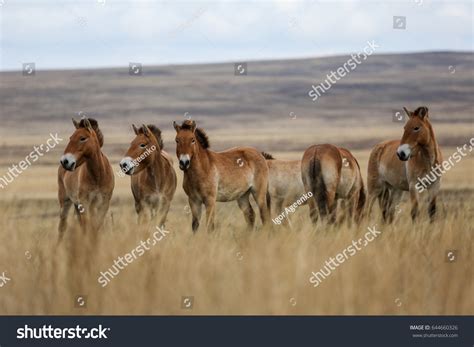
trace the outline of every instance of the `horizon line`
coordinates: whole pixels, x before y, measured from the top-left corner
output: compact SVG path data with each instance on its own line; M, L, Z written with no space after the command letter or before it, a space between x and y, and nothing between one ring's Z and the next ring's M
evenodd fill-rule
M293 61L310 60L334 58L349 56L358 52L350 52L352 53L315 56L293 57L270 58L254 59L240 59L235 61L225 60L202 62L193 62L189 63L183 62L179 63L163 63L143 64L143 66L154 67L183 67L209 65L217 65L232 64L240 62L253 63L273 62L284 61ZM420 51L392 52L376 53L372 56L403 55L432 54L470 54L474 53L474 50L422 50ZM63 67L40 69L35 65L36 71L47 72L80 71L99 70L111 70L125 68L129 67L126 65L110 65L108 66L74 67ZM13 73L22 71L21 67L17 69L0 69L0 73ZM22 63L32 63L32 61L25 62ZM139 63L141 62L135 61L133 63Z

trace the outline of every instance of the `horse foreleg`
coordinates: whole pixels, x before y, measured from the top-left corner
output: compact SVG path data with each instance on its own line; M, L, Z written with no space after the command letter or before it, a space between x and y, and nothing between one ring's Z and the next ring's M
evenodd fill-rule
M160 205L158 209L158 210L160 217L159 223L159 227L164 228L164 227L166 220L170 207L171 201L163 197L160 200Z
M412 203L411 216L413 222L415 221L419 213L419 202L417 190L414 188L410 187L410 198Z
M429 218L430 216L430 221L431 223L434 222L435 216L437 210L436 203L437 198L435 195L431 200L429 204L428 210Z
M64 200L60 199L60 220L58 228L59 235L58 236L58 241L59 243L62 239L64 235L64 233L67 228L67 221L68 213L72 205L72 201L68 199L64 199Z
M395 215L396 212L398 214L401 210L398 208L396 208L398 205L401 199L403 191L397 190L392 189L391 193L390 204L388 207L387 216L388 223L390 224L394 221Z
M192 216L192 231L195 232L197 231L199 227L202 209L202 202L200 201L193 200L190 198L188 199L191 210Z
M215 198L209 198L204 202L206 209L206 219L207 223L206 228L207 226L207 231L210 232L214 231L215 225L215 210L216 202Z
M255 221L255 213L250 203L249 197L250 193L248 192L238 199L238 205L241 210L243 212L247 225L248 230L253 230Z

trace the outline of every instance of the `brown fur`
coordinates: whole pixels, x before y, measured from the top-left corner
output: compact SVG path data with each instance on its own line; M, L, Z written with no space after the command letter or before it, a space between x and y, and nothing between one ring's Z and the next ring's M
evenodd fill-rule
M136 161L148 148L157 147L134 169L131 179L131 188L135 203L135 208L138 215L138 221L141 226L147 221L156 223L157 218L159 218L159 226L163 227L165 223L172 199L176 190L177 182L176 173L170 156L162 150L163 146L163 142L160 129L153 125L143 126L137 129L133 124L133 128L136 135L124 157L129 157ZM145 148L140 147L141 144L146 144Z
M64 153L70 153L78 159L74 171L68 171L60 165L58 171L58 198L60 206L59 241L67 228L67 218L70 207L74 204L80 224L83 230L91 233L94 238L105 218L107 212L114 187L114 174L107 158L100 149L103 144L103 136L96 120L83 118L79 123L73 120L76 130L72 135ZM88 139L82 143L83 138Z
M286 207L290 206L303 196L308 191L305 191L301 175L301 160L277 160L271 155L262 151L262 155L267 159L267 163L269 170L269 192L271 197L272 207L272 212L275 217L282 213ZM284 225L291 227L290 216L287 216L280 222ZM307 202L306 201L301 204L306 206Z
M362 215L362 211L365 203L365 190L358 162L347 149L341 148L328 144L322 145L314 145L308 148L305 152L302 159L301 170L302 180L306 192L312 192L313 196L309 201L310 213L311 220L315 224L318 218L318 212L322 219L329 216L329 220L332 224L336 219L336 214L337 200L342 199L348 203L348 212L347 216L349 220L355 219L358 223Z
M418 214L420 195L416 188L418 177L423 177L430 171L433 166L442 162L442 157L440 149L437 143L433 129L429 119L427 107L420 107L412 112L405 110L409 118L404 128L404 132L401 140L386 141L378 144L374 147L369 158L368 173L368 186L369 200L368 213L371 212L373 205L377 199L382 210L383 221L390 223L394 220L395 207L400 200L404 191L409 191L412 204L411 216L414 221ZM440 188L440 178L428 187L428 192L421 193L429 202L428 211L432 221L436 212L436 198ZM397 156L397 150L401 144L407 144L411 149L411 157L406 161L400 160ZM419 127L419 131L414 130Z
M264 158L256 149L249 147L237 147L221 152L215 152L209 149L209 141L205 132L197 127L194 121L187 120L181 125L174 123L177 144L176 153L179 160L182 156L189 157L188 167L182 167L184 173L183 188L187 195L192 214L192 230L197 232L201 215L202 205L206 206L207 230L210 231L214 229L215 210L216 201L223 202L237 200L239 207L243 212L249 229L254 227L255 214L249 200L250 194L254 197L259 208L263 226L268 226L270 219L270 212L268 188L268 168Z

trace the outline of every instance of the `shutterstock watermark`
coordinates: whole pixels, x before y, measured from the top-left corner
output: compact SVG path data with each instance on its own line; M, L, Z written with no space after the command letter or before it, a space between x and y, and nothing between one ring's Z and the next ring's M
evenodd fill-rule
M472 152L474 145L474 138L470 138L469 144L464 144L462 148L458 146L456 152L450 155L448 159L443 161L443 162L432 167L429 173L428 173L423 177L418 177L418 183L414 186L420 194L427 189L430 185L434 183L444 174L452 168L455 164L460 162L464 157L469 154L465 152Z
M98 282L103 287L107 286L110 281L120 273L120 271L133 262L138 258L142 256L153 247L166 237L169 232L157 226L155 231L152 236L145 241L141 240L139 245L134 248L131 252L127 253L123 256L119 256L118 258L114 260L114 265L104 272L100 272L100 276L98 278Z
M34 146L32 151L26 156L24 160L21 160L18 164L14 164L8 168L8 173L7 173L0 177L0 188L4 189L16 178L20 175L42 156L47 153L64 139L59 138L58 133L54 134L50 133L50 138L46 139L46 144L42 144L39 146Z
M75 328L72 327L60 328L51 327L51 325L39 327L34 327L32 328L27 325L17 329L17 339L108 339L106 332L110 332L111 328L104 327L100 324L97 328L83 328L77 324Z
M381 47L373 41L367 41L367 45L364 47L363 52L353 53L349 59L341 66L336 69L336 71L332 71L326 75L326 79L322 82L317 85L312 85L312 87L308 94L314 102L323 94L331 88L333 84L335 84L344 77L352 71L356 69L358 65L359 65L375 52L376 48Z
M313 192L308 192L306 193L305 193L291 205L287 207L285 207L285 210L280 213L276 218L272 219L273 223L280 225L283 219L288 217L289 213L293 213L295 212L297 207L298 207L304 203L313 196Z
M382 231L376 230L376 225L372 227L368 227L368 232L364 233L364 238L359 238L357 241L353 240L351 245L347 247L341 252L337 254L334 258L332 257L325 261L325 265L320 269L316 272L313 271L311 277L310 275L309 282L315 287L319 286L323 280L330 276L336 268L365 247L371 242L375 240L377 236L381 234Z

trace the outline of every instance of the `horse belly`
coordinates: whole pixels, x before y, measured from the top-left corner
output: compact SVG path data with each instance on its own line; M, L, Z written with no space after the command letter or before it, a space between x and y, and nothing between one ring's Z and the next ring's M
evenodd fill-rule
M250 189L252 185L252 175L243 174L240 179L236 179L220 180L218 184L217 192L217 196L216 201L223 202L236 200L246 193Z
M380 164L379 169L379 174L383 182L394 188L401 190L408 191L409 187L406 170L406 162L401 162L388 166L382 163Z

